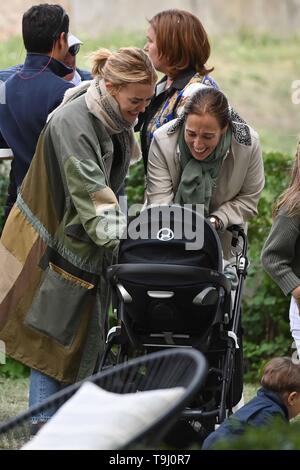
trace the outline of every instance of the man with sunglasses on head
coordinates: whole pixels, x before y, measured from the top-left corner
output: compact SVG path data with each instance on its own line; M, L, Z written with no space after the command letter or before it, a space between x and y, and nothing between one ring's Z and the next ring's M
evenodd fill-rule
M69 32L68 35L68 44L69 48L65 57L62 62L68 67L72 67L72 71L67 74L63 78L76 86L80 84L83 81L91 80L93 75L87 70L81 69L76 66L76 58L80 50L80 46L83 44L81 40L76 37L76 36ZM7 68L0 71L0 82L5 82L9 78L15 73L19 71L23 66L22 64L18 64Z
M65 80L68 80L76 86L80 84L82 81L91 80L92 76L90 72L80 69L76 67L76 59L78 52L79 54L80 46L84 43L74 35L69 32L68 38L68 42L69 48L63 62L68 66L72 68L72 72L64 77ZM1 71L0 73L0 80L1 78Z
M46 122L48 114L52 112L62 101L65 91L75 85L62 78L74 71L63 63L69 47L68 43L69 17L65 11L60 5L48 4L34 5L23 14L22 25L23 42L27 53L24 65L17 69L15 73L5 81L5 99L1 100L0 107L0 142L5 141L6 145L12 149L14 156L12 163L8 193L5 211L5 217L7 217L16 199L17 192L26 174L31 162L39 136Z

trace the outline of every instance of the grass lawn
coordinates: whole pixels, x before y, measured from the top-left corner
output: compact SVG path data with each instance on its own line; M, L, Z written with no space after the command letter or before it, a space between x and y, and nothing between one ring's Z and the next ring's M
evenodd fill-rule
M14 379L2 377L0 376L0 421L3 421L18 414L18 413L27 409L28 403L28 379Z
M300 112L300 105L292 104L292 83L300 77L299 41L297 38L277 39L265 36L256 37L250 34L242 33L237 36L224 37L213 40L212 45L212 54L210 62L215 68L213 74L230 101L247 121L259 132L264 150L274 150L294 154L300 130L299 124Z
M20 412L26 410L28 405L28 379L17 379L5 378L0 376L0 388L1 392L0 397L0 421L4 421L11 417L16 416ZM257 385L253 384L246 384L244 387L244 394L245 402L250 400L255 394L257 389Z

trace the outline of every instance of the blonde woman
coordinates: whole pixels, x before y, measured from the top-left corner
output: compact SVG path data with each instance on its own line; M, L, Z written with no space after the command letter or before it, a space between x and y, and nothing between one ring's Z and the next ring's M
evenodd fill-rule
M0 278L0 339L5 342L8 354L32 368L30 395L30 405L36 404L58 390L62 383L72 383L92 374L103 344L104 324L107 305L107 288L104 277L104 269L109 260L111 251L118 245L118 237L126 226L115 195L124 181L130 161L140 156L139 148L134 138L133 128L140 112L144 111L152 97L157 76L150 60L143 50L136 48L122 48L115 53L101 49L94 55L93 80L74 89L50 118L39 139L34 158L19 195L5 226L0 243L0 261L2 274ZM50 416L38 416L37 421L46 421Z
M291 294L291 299L289 315L291 333L296 344L299 358L300 356L300 269L300 144L298 144L290 185L279 198L275 206L274 213L274 221L269 235L265 243L262 253L262 263L264 268L281 289L285 295Z

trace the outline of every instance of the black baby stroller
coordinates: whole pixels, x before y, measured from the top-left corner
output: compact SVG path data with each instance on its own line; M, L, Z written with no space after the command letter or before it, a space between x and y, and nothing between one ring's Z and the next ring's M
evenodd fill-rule
M117 363L135 355L147 354L152 351L166 348L181 347L196 348L205 354L209 365L208 376L204 386L190 408L184 411L183 417L190 422L195 422L208 432L214 429L215 424L222 422L228 411L241 400L243 385L242 356L242 343L240 323L242 287L247 270L247 239L241 227L231 227L232 237L232 248L235 252L234 261L225 270L220 241L217 233L209 222L193 207L173 205L147 208L129 223L127 238L121 240L118 258L118 263L108 268L108 276L113 289L113 306L118 324L110 329L107 339L107 348L101 364L104 368L114 351Z

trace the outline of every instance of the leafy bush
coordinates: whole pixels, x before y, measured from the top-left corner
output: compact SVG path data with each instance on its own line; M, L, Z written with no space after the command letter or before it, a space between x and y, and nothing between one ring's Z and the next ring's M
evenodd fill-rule
M0 365L0 376L8 377L14 379L18 378L27 377L29 376L29 368L26 366L10 358L7 358L6 363L7 364Z
M289 424L282 423L282 421L274 421L270 425L259 428L249 428L245 433L238 437L233 439L220 442L213 448L220 450L300 450L300 421Z
M142 159L136 164L130 167L129 175L126 181L126 192L128 199L128 206L139 203L142 204L144 200L145 182L145 176L144 165Z
M243 305L243 324L245 332L244 351L245 351L246 367L248 364L248 378L257 380L262 362L276 355L291 354L290 348L292 341L289 329L289 297L285 297L283 293L263 270L261 265L260 258L263 245L269 233L272 223L272 207L279 194L287 187L292 163L292 158L280 153L271 152L264 155L264 160L266 179L266 184L260 200L258 209L259 213L249 224L249 251L250 267L245 290Z

